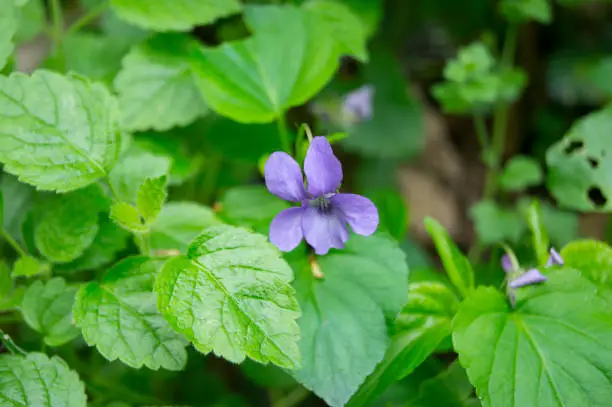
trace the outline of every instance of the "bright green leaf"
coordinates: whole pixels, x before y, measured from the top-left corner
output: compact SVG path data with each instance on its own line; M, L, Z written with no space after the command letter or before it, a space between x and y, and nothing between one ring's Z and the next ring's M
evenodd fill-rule
M117 202L112 205L109 216L116 224L129 231L135 233L139 233L148 232L149 226L144 223L139 211L135 206L125 202Z
M368 37L372 36L378 28L383 13L382 0L333 0L346 6L360 19Z
M459 291L463 297L467 296L474 288L474 273L471 264L465 255L459 250L450 237L444 227L432 218L426 218L424 223L429 234L432 238L444 267L452 283Z
M14 0L0 0L0 10L4 10L0 15L0 70L4 67L14 48L13 38L18 28L18 8L17 8Z
M453 322L453 340L461 364L467 368L468 375L485 407L561 406L603 406L608 404L612 394L612 374L608 368L612 363L612 349L609 339L612 332L612 314L608 302L597 295L597 288L574 269L564 268L548 272L548 281L542 284L521 289L517 294L516 308L511 309L504 295L492 287L482 287L473 292L462 304Z
M584 239L571 242L564 247L560 253L564 261L566 266L574 268L581 271L585 277L593 281L596 285L604 287L608 289L612 289L612 247L603 242L589 239Z
M167 195L166 188L167 179L166 174L162 176L157 178L150 178L145 181L138 190L137 203L138 211L146 223L153 223L161 211Z
M344 405L383 358L389 344L388 327L405 304L407 299L408 271L403 253L392 239L381 235L366 237L352 235L344 250L333 250L328 255L315 258L324 277L320 279L314 277L309 263L305 257L293 265L296 271L295 285L303 314L299 321L301 334L300 349L303 356L302 369L292 372L293 376L306 387L322 398L331 406L336 407Z
M117 122L118 117L116 103L108 91L101 84L93 84L75 75L64 76L49 71L39 70L29 76L19 73L6 77L0 77L0 162L5 163L4 170L18 176L21 181L29 183L40 189L64 192L84 187L107 175L117 159L120 151L121 137Z
M506 165L502 173L499 181L502 188L508 191L520 191L529 187L539 185L543 179L543 172L538 162L534 158L518 155L520 156L514 156Z
M59 346L70 341L79 335L80 331L72 324L72 308L77 287L71 286L67 286L65 282L62 278L56 277L44 283L38 280L28 287L24 295L21 306L21 310L25 321L30 327L44 336L45 343L50 346Z
M121 158L110 174L110 181L121 200L132 203L136 203L138 190L146 179L160 177L169 173L171 164L171 160L166 156L158 155L136 148L130 148Z
M474 222L474 226L481 242L488 245L506 241L515 242L519 240L525 229L525 224L519 213L515 210L502 207L493 201L489 200L483 200L475 204L470 210L470 216Z
M220 18L237 13L242 9L239 0L157 0L153 3L149 0L111 0L111 5L118 16L127 21L143 28L159 31L189 31L195 26L209 24Z
M13 265L12 276L14 278L22 276L25 277L30 277L41 274L47 273L50 269L50 265L31 256L24 256L17 259Z
M164 131L176 126L185 126L208 112L193 78L190 61L190 54L198 48L197 41L187 35L177 34L167 34L157 36L133 49L123 60L123 67L115 79L114 86L119 94L119 100L123 115L123 121L126 128L131 131L154 129L158 131Z
M397 318L390 346L387 351L383 360L351 399L348 405L350 407L367 406L395 382L404 378L409 374L434 352L443 339L448 338L451 333L451 323L459 304L457 296L445 284L424 281L410 284L408 294L408 302Z
M188 250L188 255L177 257L167 262L157 279L155 286L159 309L173 328L185 335L198 350L206 354L211 352L232 362L241 363L246 356L261 363L271 362L282 367L293 369L299 366L300 356L298 348L299 330L295 319L299 317L300 313L294 290L289 284L293 277L291 269L265 237L236 227L221 225L208 228L192 242Z
M499 6L502 14L509 20L514 23L520 23L527 22L530 20L535 20L541 23L547 24L551 22L552 12L550 2L550 0L502 0Z
M3 406L64 407L84 407L88 404L84 385L80 380L77 374L61 359L57 356L50 358L42 353L30 353L25 356L19 356L7 354L0 355L0 398L3 402Z
M184 340L175 332L170 327L156 309L156 299L152 289L158 266L155 261L142 257L130 257L119 262L105 274L101 283L91 282L81 287L77 295L73 310L76 325L80 327L87 343L91 346L95 345L100 353L110 361L117 359L134 368L145 366L154 370L161 368L172 370L180 370L184 368L187 358Z
M450 82L463 83L482 76L491 71L495 63L495 60L487 46L479 41L468 45L460 49L456 58L448 62L444 69L444 78Z

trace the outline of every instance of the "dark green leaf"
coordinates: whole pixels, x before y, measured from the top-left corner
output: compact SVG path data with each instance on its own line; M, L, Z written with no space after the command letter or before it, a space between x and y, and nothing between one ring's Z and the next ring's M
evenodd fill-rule
M515 156L506 164L499 181L502 188L508 191L520 191L531 186L537 186L542 182L543 178L542 170L539 164L535 159L521 155Z
M500 9L503 15L509 20L514 23L522 23L531 20L535 20L541 23L547 24L551 22L552 13L551 9L550 0L502 0L500 3Z

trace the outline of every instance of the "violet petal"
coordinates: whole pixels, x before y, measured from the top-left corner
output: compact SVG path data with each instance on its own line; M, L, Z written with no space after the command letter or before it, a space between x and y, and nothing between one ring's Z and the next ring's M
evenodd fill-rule
M373 234L377 229L379 222L379 216L377 208L368 198L354 194L337 194L330 198L330 200L333 206L341 211L345 219L355 233L366 236Z
M527 271L509 283L509 288L516 288L525 286L546 281L547 277L542 274L539 270L534 268Z
M345 222L340 213L333 211L329 213L321 213L318 208L312 207L305 207L302 219L302 227L305 238L309 245L313 247L317 255L325 255L331 248L335 248L339 249L344 248L345 242L349 239L349 234Z
M513 265L510 257L506 254L502 256L501 263L503 270L507 273L509 273L513 271Z
M298 163L288 154L284 152L273 152L266 162L264 170L266 188L273 194L285 200L294 202L298 202L306 198L306 194L304 188L302 174Z
M308 192L315 197L334 192L339 188L343 177L342 169L340 161L335 157L330 144L326 138L320 136L313 139L308 149L304 163L304 169L308 183Z
M546 267L554 266L556 265L560 265L560 266L564 265L564 262L561 256L555 249L551 248L549 252L550 254L546 264Z
M294 249L299 245L303 238L302 223L302 218L304 211L304 207L293 207L284 210L277 214L270 224L269 235L270 241L280 250L286 252L292 251Z
M374 86L370 85L363 85L363 86L347 94L342 104L342 108L345 112L350 114L361 120L370 120L373 116L373 98L375 90Z

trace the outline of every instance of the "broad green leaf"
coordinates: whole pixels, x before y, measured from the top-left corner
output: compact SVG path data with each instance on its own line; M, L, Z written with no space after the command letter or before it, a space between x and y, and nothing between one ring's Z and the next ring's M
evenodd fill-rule
M175 201L165 205L156 220L151 226L149 238L151 249L159 251L174 251L185 252L191 241L199 235L207 228L221 223L215 216L214 212L208 207L192 202L183 202Z
M516 308L511 309L505 295L491 287L481 287L475 291L462 303L453 323L453 340L461 364L467 368L468 375L485 407L561 406L603 406L608 404L612 394L612 348L609 340L612 334L612 314L608 302L597 295L597 287L581 276L578 271L568 268L548 271L548 282L518 290Z
M123 60L123 67L115 79L114 86L119 95L119 101L123 115L123 123L128 130L137 131L152 129L163 131L176 126L186 126L208 111L195 84L191 68L190 54L198 48L197 42L191 37L181 34L166 34L157 36L133 49Z
M56 263L64 263L72 261L80 257L93 242L99 230L98 223L98 214L107 208L108 203L103 196L101 189L96 185L87 188L54 197L51 201L45 203L41 218L34 231L35 244L38 250L49 260Z
M532 244L534 252L535 252L538 265L543 266L545 265L549 256L549 249L550 243L547 231L545 226L539 201L534 199L529 205L524 212L527 223L531 231L532 239Z
M3 406L61 407L84 407L88 404L84 385L80 380L76 372L70 369L66 363L57 356L50 358L42 353L35 352L22 356L6 354L0 354L0 398Z
M183 370L187 359L184 340L175 332L170 327L156 309L156 299L152 289L158 267L156 262L145 257L129 257L118 263L105 274L101 282L91 282L81 287L77 295L73 310L76 325L80 327L87 343L91 346L95 345L100 353L110 361L117 359L134 368L145 366L154 370L161 368L172 370Z
M130 148L121 158L113 170L110 174L110 180L116 192L121 200L132 203L136 203L138 190L146 179L160 177L169 173L171 164L171 160L166 156L158 155L136 148Z
M195 26L209 24L220 18L237 13L242 9L239 0L157 0L153 2L149 0L111 0L111 6L118 16L127 21L143 28L159 31L189 31Z
M218 113L239 122L248 123L263 123L273 121L291 107L302 104L312 97L331 79L337 68L340 54L337 44L331 40L331 34L321 27L315 14L293 6L251 6L245 9L245 20L254 35L244 40L225 43L215 48L204 48L194 58L196 81L207 104Z
M44 283L38 280L28 287L24 295L21 306L21 310L25 321L30 327L44 336L45 343L50 346L60 346L70 341L79 335L80 331L72 324L72 308L77 290L76 286L67 286L65 282L62 278L56 277Z
M432 238L444 267L452 283L456 287L464 298L474 289L474 273L471 264L467 258L457 247L453 242L445 229L438 222L431 218L426 218L424 223L429 234Z
M13 265L12 276L14 278L22 276L25 277L30 277L46 273L50 270L50 265L31 256L24 256L17 259Z
M110 211L109 218L122 228L133 233L143 233L149 231L149 226L143 222L140 213L136 207L126 202L117 202L112 205Z
M334 250L325 256L315 258L324 277L319 279L313 276L312 266L305 257L293 263L296 274L295 285L303 315L299 321L301 334L300 349L303 356L302 368L291 373L297 380L320 397L331 406L336 407L344 405L383 358L390 342L388 328L406 303L408 283L408 270L403 252L392 239L381 235L366 237L352 235L344 250Z
M550 2L550 0L502 0L499 5L501 13L509 20L514 23L520 23L527 22L530 20L535 20L541 23L547 24L551 22L552 12Z
M533 158L519 155L512 158L506 165L499 180L501 187L507 191L520 191L529 187L539 185L543 180L543 175L542 170L538 162Z
M0 162L4 163L4 170L18 176L21 181L31 184L42 190L54 190L58 192L66 192L84 187L107 175L119 156L121 140L116 102L103 85L91 83L76 75L65 76L45 70L39 70L28 76L17 72L8 77L0 77Z
M378 0L333 0L348 7L349 7L354 14L360 19L368 37L373 35L377 29L383 13L382 1Z
M166 188L167 179L166 174L160 177L147 179L141 186L138 191L137 202L138 211L146 223L153 223L161 211L167 195Z
M480 407L481 405L478 399L472 397L473 387L468 378L465 370L456 360L448 368L436 376L423 381L419 386L418 393L409 399L406 407Z
M519 213L516 210L502 207L492 200L483 200L475 204L470 210L470 216L473 221L479 240L483 243L489 245L506 241L517 242L522 235L525 229L525 224Z
M13 38L18 28L18 9L14 0L0 0L0 10L4 10L0 15L0 71L4 67L14 48Z
M289 207L286 201L284 201L271 194L265 187L259 186L241 186L227 190L223 195L219 203L220 207L219 216L229 223L236 225L249 227L260 233L267 235L270 223L279 212Z
M606 135L612 122L612 108L607 108L590 114L575 122L563 139L549 148L546 155L546 160L549 170L547 184L550 191L561 206L582 211L610 211L612 207L612 162L609 158L612 153L612 141Z
M190 244L187 256L179 256L167 262L158 277L155 286L159 309L174 329L184 334L198 350L205 354L213 352L217 355L235 363L241 363L246 356L261 363L271 362L284 368L295 369L300 364L300 355L297 343L299 339L299 329L295 320L301 315L293 288L289 284L293 277L291 269L265 237L233 226L221 225L208 228Z
M457 296L446 285L436 282L424 281L410 284L408 294L408 302L397 318L390 346L387 351L383 360L369 376L348 404L349 407L367 406L394 383L408 375L436 350L439 344L451 335L451 323L459 304Z
M589 279L599 286L606 289L612 289L612 247L603 242L589 239L584 239L571 242L564 247L560 253L565 263L565 265L581 271L585 277Z
M18 241L22 241L21 236L21 228L26 217L34 202L33 196L35 192L33 188L26 184L19 182L16 177L3 172L0 182L0 189L4 197L10 197L10 199L6 198L3 205L3 221L0 225L12 236Z
M18 24L14 39L18 43L29 41L33 39L45 29L46 20L44 4L42 0L26 0L21 4L15 3L18 5L17 12L17 16Z
M385 230L397 240L402 241L404 240L408 226L408 208L402 196L395 189L387 189L385 190L378 190L371 193L367 194L375 204L378 210L380 219L379 226L379 230Z

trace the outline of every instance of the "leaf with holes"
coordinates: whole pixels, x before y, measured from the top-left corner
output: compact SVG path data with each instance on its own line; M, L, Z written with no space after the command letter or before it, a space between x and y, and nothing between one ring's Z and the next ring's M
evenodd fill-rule
M0 354L0 397L3 406L67 407L85 407L87 399L85 392L85 387L75 372L61 359L57 356L50 358L46 355L37 352L21 356L6 354Z
M45 343L50 346L60 346L70 341L79 335L80 331L72 324L72 308L77 290L76 286L67 286L65 282L62 278L56 277L45 283L41 281L37 281L30 285L25 292L22 302L21 307L25 322L33 329L43 335Z
M298 347L299 331L296 321L300 313L294 290L289 284L293 277L291 269L265 237L234 226L221 225L208 228L190 244L187 256L179 256L167 262L157 279L155 286L159 309L174 329L184 334L198 350L206 354L211 352L235 363L240 363L247 357L264 364L270 362L285 368L294 369L299 366L300 356Z
M566 268L562 269L549 269L547 283L523 288L517 294L516 308L512 309L504 295L492 287L479 287L462 303L453 323L453 341L461 363L467 370L470 380L475 386L484 407L565 406L607 406L612 396L612 348L609 341L612 336L612 312L607 301L597 295L597 287L581 276L577 270Z
M119 95L119 101L123 114L123 122L127 129L132 131L152 129L163 131L176 126L185 126L206 113L207 109L195 84L191 70L190 54L197 49L197 42L188 36L180 34L167 34L157 36L133 49L123 60L123 67L115 79L114 86Z
M546 160L549 170L547 185L550 191L561 206L582 211L612 211L612 162L609 158L612 154L612 140L607 135L612 122L612 108L606 108L586 116L575 123L565 135L563 139L549 148L546 155Z
M118 16L127 21L143 28L159 31L189 31L195 26L209 24L220 18L237 13L242 9L239 0L158 0L154 2L147 0L111 0L111 6Z
M64 76L49 71L38 70L29 77L17 72L8 77L0 77L0 162L4 164L4 171L17 175L21 181L34 185L39 189L66 192L84 187L107 175L117 160L120 150L121 138L117 120L118 116L116 102L103 85L90 83L77 75Z
M296 275L295 285L303 315L299 321L301 334L300 349L304 356L301 369L292 372L293 377L333 407L343 406L383 359L390 341L388 328L406 303L408 288L408 270L403 252L391 238L381 235L366 237L352 235L343 250L334 250L325 256L316 258L319 271L323 273L324 278L315 278L312 271L313 266L303 254L291 253L297 257L292 262Z
M81 287L77 295L73 310L76 325L82 329L83 337L90 346L95 345L100 353L110 361L117 359L134 368L145 366L154 370L161 368L172 370L180 370L184 368L187 357L184 339L171 329L162 316L157 312L155 295L152 290L159 263L144 257L130 257L119 262L105 274L101 282L91 282Z

